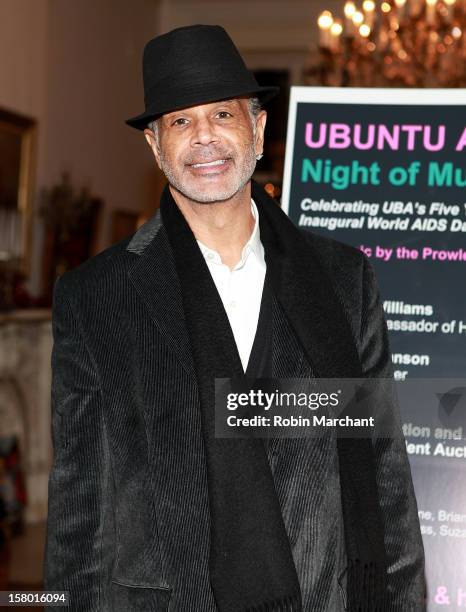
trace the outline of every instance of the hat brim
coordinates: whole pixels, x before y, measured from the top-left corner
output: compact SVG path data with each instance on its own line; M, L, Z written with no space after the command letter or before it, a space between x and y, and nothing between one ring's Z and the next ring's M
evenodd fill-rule
M129 126L142 131L148 127L148 123L156 119L166 113L197 105L244 96L257 96L261 104L265 104L279 93L280 88L276 86L264 86L247 91L235 92L230 92L225 95L218 95L218 87L216 93L205 92L204 94L196 94L187 97L182 104L177 106L169 105L165 107L161 107L155 111L147 110L143 113L134 117L128 119L124 122Z

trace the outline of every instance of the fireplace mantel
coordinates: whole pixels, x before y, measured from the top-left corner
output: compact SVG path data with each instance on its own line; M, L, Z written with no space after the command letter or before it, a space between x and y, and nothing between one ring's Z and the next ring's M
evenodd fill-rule
M52 459L51 432L50 422L51 412L50 394L51 388L51 354L52 346L51 309L20 309L0 313L0 435L5 436L15 434L19 436L23 470L25 477L28 500L25 515L26 522L37 522L45 520L47 512L47 498L48 476Z

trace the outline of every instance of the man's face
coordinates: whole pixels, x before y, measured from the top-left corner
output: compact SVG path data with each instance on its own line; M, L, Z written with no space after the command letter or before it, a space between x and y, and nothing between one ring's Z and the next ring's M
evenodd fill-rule
M158 122L158 139L149 129L145 130L146 139L151 147L158 165L166 176L170 184L187 198L198 203L204 203L228 200L243 188L250 179L255 168L257 154L262 153L263 139L266 117L265 111L261 111L255 119L250 116L248 98L237 98L230 100L199 105L163 115Z

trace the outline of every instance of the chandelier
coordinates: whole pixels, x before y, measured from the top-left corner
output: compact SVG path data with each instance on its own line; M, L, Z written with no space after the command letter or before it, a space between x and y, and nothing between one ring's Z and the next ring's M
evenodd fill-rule
M344 4L341 17L336 17L327 9L318 16L319 38L318 55L310 58L302 73L305 85L369 87L463 87L466 82L466 0L388 0L377 3L373 0L364 0L360 6L350 0Z

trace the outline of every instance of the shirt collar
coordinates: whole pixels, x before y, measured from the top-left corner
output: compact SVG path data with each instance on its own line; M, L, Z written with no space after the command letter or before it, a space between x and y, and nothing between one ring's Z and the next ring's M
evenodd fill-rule
M253 252L260 262L264 261L264 253L263 246L260 239L259 219L259 215L257 207L253 199L251 197L251 211L255 221L254 227L250 237L242 250L241 260L236 265L234 269L238 269L243 266L251 252ZM208 247L200 241L196 240L204 257L208 263L222 263L221 258L218 252Z

